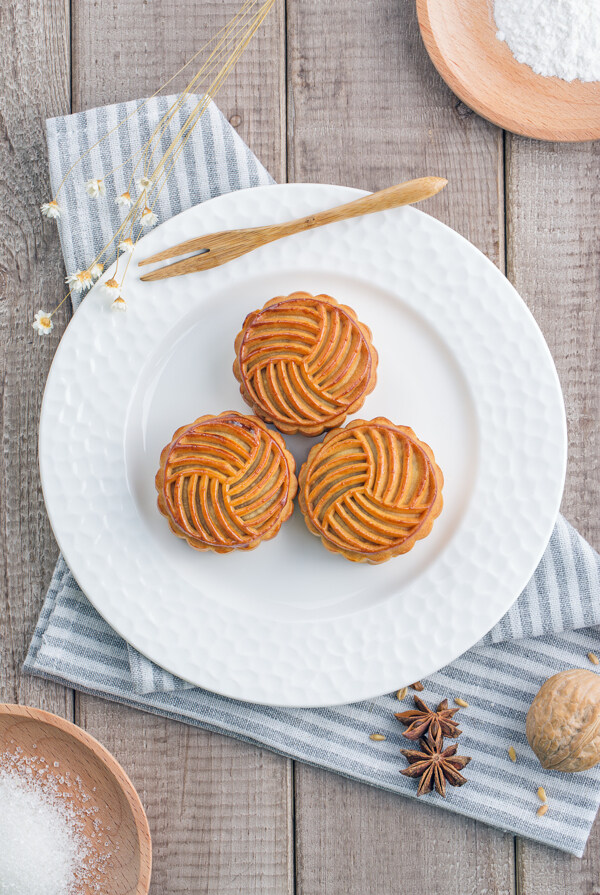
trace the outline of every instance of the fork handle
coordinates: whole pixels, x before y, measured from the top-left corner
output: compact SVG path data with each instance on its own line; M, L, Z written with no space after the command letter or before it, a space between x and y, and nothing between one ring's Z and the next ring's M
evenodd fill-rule
M267 244L289 235L313 229L331 223L418 202L434 195L446 186L448 180L437 177L424 177L390 187L340 206L281 224L255 227L221 232L189 240L138 262L140 266L169 259L174 256L205 249L203 253L186 258L141 276L142 281L158 280L219 266Z
M294 220L279 226L268 228L275 232L271 238L275 239L335 222L418 202L436 194L446 186L447 180L443 178L430 176L417 179L392 186L337 207Z

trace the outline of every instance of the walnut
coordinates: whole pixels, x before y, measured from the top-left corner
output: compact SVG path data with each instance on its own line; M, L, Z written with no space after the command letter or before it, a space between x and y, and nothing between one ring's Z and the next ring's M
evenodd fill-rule
M590 670L572 669L556 674L545 681L529 708L526 721L526 734L530 745L544 768L566 772L575 772L589 769L600 761L600 675Z

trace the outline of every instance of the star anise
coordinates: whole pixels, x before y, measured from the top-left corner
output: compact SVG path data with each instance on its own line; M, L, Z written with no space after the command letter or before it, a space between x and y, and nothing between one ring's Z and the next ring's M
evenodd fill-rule
M442 751L441 744L434 742L429 733L426 738L419 740L420 750L400 750L409 762L409 767L400 771L403 775L413 778L420 778L417 796L431 792L434 787L439 794L445 798L446 794L446 781L453 786L461 786L468 780L459 773L470 761L470 757L455 755L458 747L456 742Z
M403 724L408 726L403 735L409 739L414 740L421 739L428 731L436 745L441 746L443 737L456 738L462 733L453 717L458 708L448 709L448 699L443 700L434 711L428 707L424 701L415 695L414 700L416 708L402 713L395 713L395 717Z

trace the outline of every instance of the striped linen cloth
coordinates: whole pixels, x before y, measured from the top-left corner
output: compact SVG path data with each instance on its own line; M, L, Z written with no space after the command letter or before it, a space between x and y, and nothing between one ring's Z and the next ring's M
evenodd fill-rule
M591 667L585 655L600 649L600 557L561 516L532 581L504 618L471 650L426 680L422 696L429 705L458 695L470 705L459 713L462 732L458 752L473 757L465 773L469 784L448 791L446 801L434 793L426 797L429 803L581 856L600 801L600 767L577 775L543 771L528 745L524 733L526 709L543 681L550 675L570 667ZM137 653L106 624L82 593L64 561L60 557L23 667L27 672L146 711L233 736L290 757L396 793L416 797L416 783L398 773L406 764L398 749L410 747L392 713L412 706L410 695L401 706L393 693L368 702L325 709L288 709L240 703L184 683ZM171 98L153 99L82 162L81 177L71 180L60 200L65 212L58 225L68 274L87 265L118 225L120 214L113 201L89 201L81 181L115 169L141 146L171 102ZM272 182L271 178L213 104L187 143L157 207L160 220L223 192ZM54 190L71 164L103 134L137 107L130 102L48 121L48 137L51 181ZM164 138L165 144L177 132L194 99L190 98ZM550 807L545 817L537 817L539 785L546 788ZM115 175L115 195L125 190L130 171L127 165ZM376 742L368 738L372 732L384 733L387 739ZM507 754L511 744L518 755L514 764Z

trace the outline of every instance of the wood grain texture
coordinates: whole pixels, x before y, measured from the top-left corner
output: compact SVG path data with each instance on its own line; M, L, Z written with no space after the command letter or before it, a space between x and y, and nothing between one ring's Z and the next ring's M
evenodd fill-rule
M293 889L291 838L292 823L291 763L245 744L78 694L75 719L113 751L135 783L148 814L153 839L154 865L151 893L198 895L285 895ZM111 102L132 99L152 93L239 9L239 0L163 0L156 2L100 0L73 4L73 111ZM284 7L277 3L216 100L228 119L241 119L237 129L276 178L285 173ZM187 82L181 77L169 90L181 89Z
M49 198L45 130L45 118L69 111L69 47L68 2L57 0L5 0L0 6L0 27L4 49L0 57L0 293L1 432L2 436L0 503L0 700L33 704L72 717L72 692L20 674L21 668L57 554L42 498L37 461L37 432L43 384L68 314L60 312L52 335L40 340L30 325L38 308L52 308L63 294L64 276L56 225L42 219L38 206Z
M423 204L422 208L466 236L497 264L503 263L504 246L502 133L464 107L442 82L424 50L417 23L413 0L383 0L374 4L355 0L331 0L327 5L314 0L288 0L288 177L290 181L337 183L373 190L424 175L442 176L450 181L442 193Z
M539 844L521 840L516 841L516 868L517 892L521 895L598 895L600 891L600 872L598 866L598 858L600 835L600 826L597 820L582 859L561 853Z
M573 146L540 143L509 136L507 140L507 274L531 309L546 338L555 361L564 393L569 433L569 459L562 511L596 549L600 549L600 517L597 511L600 495L599 457L600 453L600 432L597 425L600 414L600 305L598 301L600 276L600 222L597 212L597 203L600 192L600 146L596 144Z
M174 895L276 895L287 895L293 891L292 838L292 795L291 762L232 739L138 712L87 696L79 702L79 723L108 747L124 765L142 800L148 817L153 843L154 864L151 893Z
M600 192L600 148L596 143L573 146L539 143L507 135L506 177L507 239L507 274L531 309L546 338L556 364L565 399L569 439L568 467L562 511L596 549L600 549L600 518L597 510L600 497L600 434L598 423L600 416L600 306L598 302L600 275L600 221L597 214L597 198ZM600 824L597 820L582 861L527 842L519 842L517 856L519 891L526 895L541 892L556 895L568 892L578 895L600 892Z
M74 111L150 95L171 77L202 45L228 22L241 6L241 0L124 0L117 3L107 0L73 3L72 51ZM216 97L219 107L276 180L285 182L285 6L283 0L278 1ZM191 66L169 86L167 93L176 93L190 81Z
M513 895L513 839L476 822L450 815L434 806L431 799L407 800L310 767L297 765L296 769L297 895L363 895L367 893L386 895L429 893L440 895L489 892L495 895Z
M503 157L501 132L467 111L443 84L423 48L412 1L395 0L367 3L356 0L288 0L288 174L291 181L334 182L375 190L403 179L432 174L448 178L448 186L436 197L423 204L422 209L445 221L478 245L496 264L503 265ZM351 895L426 892L436 895L461 895L465 892L511 893L513 888L513 838L435 808L431 801L425 805L366 788L320 771L296 765L296 845L297 891L300 895Z

